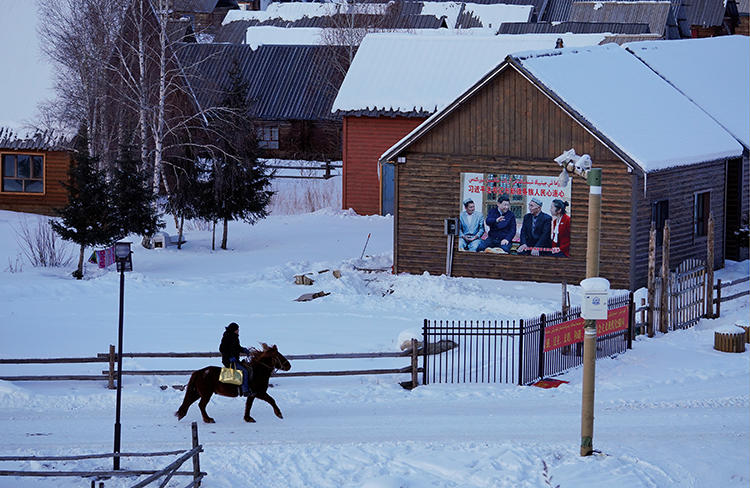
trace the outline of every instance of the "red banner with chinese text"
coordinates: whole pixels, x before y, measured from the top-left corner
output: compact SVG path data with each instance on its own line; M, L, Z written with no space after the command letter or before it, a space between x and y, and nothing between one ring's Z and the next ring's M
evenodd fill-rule
M574 344L583 341L584 318L579 318L545 328L545 332L544 353L561 347ZM603 320L597 321L597 336L601 336L627 329L628 325L628 305L623 306L609 311L607 320Z

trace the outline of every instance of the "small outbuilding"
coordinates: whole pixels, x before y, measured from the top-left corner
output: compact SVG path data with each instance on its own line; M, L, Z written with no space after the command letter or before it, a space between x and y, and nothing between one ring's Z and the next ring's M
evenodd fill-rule
M19 137L12 130L0 128L0 160L2 179L0 186L0 209L49 215L54 215L57 209L64 207L68 201L67 192L62 183L68 181L68 172L72 159L71 153L66 149L64 140L55 137L50 133L37 133L29 137Z
M452 275L510 280L578 283L585 277L589 185L575 174L567 183L558 178L562 168L553 160L572 147L578 155L586 154L603 173L600 274L616 288L637 288L646 284L650 224L671 221L671 267L690 257L705 257L708 214L713 213L715 224L715 266L722 266L725 257L727 162L743 156L743 146L711 116L627 50L613 43L603 46L569 48L513 54L383 154L379 162L395 166L394 272L444 274L448 263L444 219L460 217L467 222L480 219L466 218L470 200L484 224L514 221L508 244L462 248L460 236L452 248ZM733 61L742 58L735 53L726 54ZM568 218L559 217L560 205ZM736 107L747 115L748 107ZM567 252L560 250L567 239Z

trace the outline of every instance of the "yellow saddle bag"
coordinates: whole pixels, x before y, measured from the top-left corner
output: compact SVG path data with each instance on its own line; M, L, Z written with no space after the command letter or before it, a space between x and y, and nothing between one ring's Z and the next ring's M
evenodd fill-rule
M220 373L219 380L220 382L235 385L241 385L243 378L243 374L241 370L233 368L222 367Z

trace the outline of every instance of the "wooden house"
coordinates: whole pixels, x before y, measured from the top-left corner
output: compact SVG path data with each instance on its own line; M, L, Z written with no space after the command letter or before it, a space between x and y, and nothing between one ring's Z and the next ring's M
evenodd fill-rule
M63 139L55 138L49 133L38 133L30 137L19 137L9 130L0 128L0 163L2 167L2 180L0 186L0 209L49 215L54 215L57 209L61 208L67 204L67 192L61 183L68 180L68 171L72 160L71 153L67 151Z
M702 109L733 136L744 147L741 157L731 158L727 161L725 199L725 258L733 260L748 259L748 240L746 231L750 217L750 165L748 158L750 147L750 62L750 43L746 36L735 35L675 42L640 42L628 44L626 48ZM712 82L716 73L722 73L722 83L714 87ZM694 70L698 62L703 69L699 74Z
M344 209L351 208L361 214L394 214L394 184L392 166L378 166L378 158L389 148L439 109L446 105L477 79L494 67L510 52L554 47L558 39L563 39L564 45L577 46L597 44L606 37L601 34L572 35L568 34L534 34L522 36L468 36L454 35L416 36L388 33L368 34L361 44L334 101L333 109L343 116L343 152L342 205Z
M248 45L230 44L186 44L176 51L184 71L186 83L195 103L201 111L220 106L226 89L230 86L230 71L236 61L242 78L248 85L250 106L260 149L265 157L291 159L341 160L341 117L331 112L331 106L340 83L327 55L332 48L324 46L264 45L254 48Z
M635 289L646 284L649 230L652 219L662 226L667 219L671 222L671 267L690 257L706 257L706 219L710 210L716 220L716 266L724 262L726 161L743 156L743 146L711 117L625 49L613 44L601 46L543 51L512 55L382 155L380 163L394 165L396 194L394 225L394 272L445 274L448 260L443 224L446 219L458 217L467 198L473 198L479 211L488 211L499 202L498 194L509 194L518 227L509 253L491 247L482 252L461 251L456 241L451 250L453 275L511 280L579 283L585 277L589 187L584 180L574 174L566 187L558 178L562 168L553 160L571 147L579 154L587 154L603 172L600 275L609 279L613 287ZM533 214L538 201L546 214L554 198L569 202L569 256L554 257L555 247L530 247L531 255L520 254L519 234L523 240L526 212ZM527 224L534 229L550 221L538 215Z

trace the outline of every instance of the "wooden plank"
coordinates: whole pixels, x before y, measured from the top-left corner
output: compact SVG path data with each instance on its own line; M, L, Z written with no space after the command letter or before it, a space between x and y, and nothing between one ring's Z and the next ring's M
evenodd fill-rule
M50 364L61 363L65 364L70 363L99 363L108 361L108 354L104 357L99 356L97 357L61 358L8 358L0 359L0 364Z
M67 461L72 460L95 459L119 457L153 457L175 455L184 454L186 449L173 451L148 453L109 453L66 456L0 456L0 461Z
M357 370L324 371L282 372L276 372L271 375L274 377L312 376L342 376L359 375L408 373L412 368L409 366L398 369L379 369ZM137 371L129 370L122 370L122 376L190 376L195 370L141 370ZM102 377L97 378L102 380Z
M55 381L59 380L63 381L68 380L78 381L99 380L106 380L107 378L106 374L104 375L48 375L26 376L4 376L0 377L0 380L7 381Z
M148 470L126 470L108 471L18 471L0 470L0 476L33 477L126 477L146 475L152 475L162 471ZM194 476L193 471L177 471L172 474L180 476ZM202 477L208 474L201 471Z

